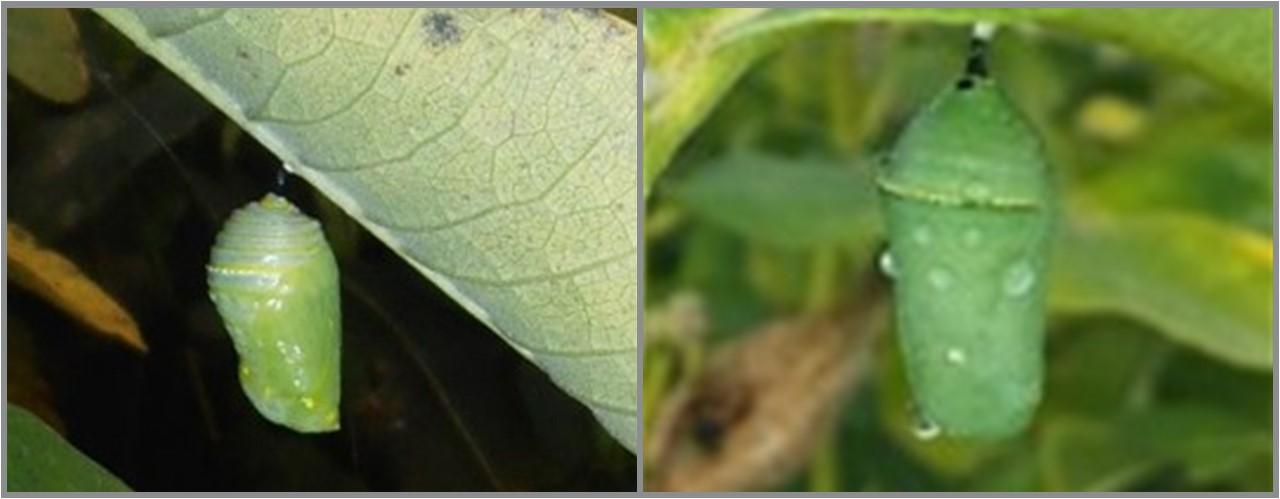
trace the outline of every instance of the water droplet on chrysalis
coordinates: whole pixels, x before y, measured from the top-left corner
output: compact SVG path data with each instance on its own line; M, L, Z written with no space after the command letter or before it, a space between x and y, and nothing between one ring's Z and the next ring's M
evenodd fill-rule
M980 230L975 228L968 228L963 235L963 242L966 247L973 248L977 247L981 242L982 238L982 234Z
M942 428L934 422L917 411L913 411L912 431L915 437L922 441L929 441L934 439L941 435Z
M1020 296L1026 294L1032 287L1035 281L1035 276L1032 268L1027 262L1023 261L1016 264L1008 270L1004 283L1004 290L1010 296Z
M927 227L922 226L916 227L912 233L913 240L918 244L923 245L928 245L932 239L931 233Z
M962 365L966 363L967 359L966 353L961 348L949 348L945 353L945 358L948 363L955 365Z
M929 271L928 276L929 283L934 289L941 290L945 290L949 288L952 282L952 275L947 271L940 268L936 268Z
M880 253L878 260L878 264L881 271L884 275L890 278L897 278L897 270L891 253L888 249Z

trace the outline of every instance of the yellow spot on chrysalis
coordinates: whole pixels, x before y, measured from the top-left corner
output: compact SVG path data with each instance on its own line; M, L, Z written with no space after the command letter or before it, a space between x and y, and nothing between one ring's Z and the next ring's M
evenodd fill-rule
M308 410L314 409L316 404L312 398L308 397L303 397L300 399L302 403Z
M242 366L240 370L240 376L243 378L247 378L251 377L252 373L251 369L250 368L246 366Z
M331 424L335 423L337 419L337 415L336 411L331 410L326 414L325 419L326 423Z

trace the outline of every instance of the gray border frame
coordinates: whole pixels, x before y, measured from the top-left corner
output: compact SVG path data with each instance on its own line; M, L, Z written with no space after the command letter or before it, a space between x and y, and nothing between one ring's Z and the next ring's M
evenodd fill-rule
M645 9L637 6L636 24L637 34L636 100L637 140L636 170L637 224L637 277L636 340L637 344L636 415L636 488L638 493L644 490L644 372L645 344L644 340L645 304L646 247L645 242L645 200L643 166L644 162L644 92L643 86L645 63L644 22Z
M1185 7L1212 8L1271 7L1273 25L1272 55L1277 55L1276 27L1280 25L1280 6L1274 1L1121 1L1109 2L1087 1L848 1L793 1L767 0L759 2L694 0L688 1L653 0L559 1L452 1L426 2L377 0L366 2L343 0L328 2L303 1L299 2L265 1L223 2L200 0L187 2L171 1L144 2L130 1L72 1L63 2L19 1L4 2L0 19L7 27L7 8L48 7L174 6L193 7L234 4L239 6L268 7L302 7L319 3L336 7L413 7L425 4L444 7L539 7L577 5L596 7L624 7L637 9L637 218L637 314L636 329L638 374L636 386L637 410L636 492L508 493L444 493L422 492L386 493L261 493L221 492L167 493L137 492L129 494L82 493L5 493L14 497L99 497L117 495L144 497L439 497L627 497L650 496L693 497L783 497L787 496L840 497L1052 497L1276 497L1275 491L1255 493L918 493L907 492L887 493L660 493L643 491L643 406L645 251L643 241L645 214L643 181L644 127L643 117L644 21L646 8L665 8L721 7L725 8L770 7L802 8L807 7L1063 7L1096 8L1136 7L1149 8ZM1275 467L1280 441L1274 430L1277 422L1277 371L1273 369L1272 383L1273 455L1273 488L1280 482L1280 471ZM1280 116L1274 103L1280 92L1273 78L1273 163L1280 154L1280 132L1275 128ZM5 160L0 165L4 193L8 188L8 133L0 141ZM1273 233L1280 229L1280 222L1274 215L1280 212L1274 193L1280 190L1280 181L1273 172ZM0 41L0 64L7 68L7 38ZM1279 301L1273 292L1273 320L1280 320ZM0 308L7 316L8 292L0 293ZM0 376L7 400L7 368ZM7 260L0 264L0 275L7 277ZM6 423L3 432L7 440L7 415L0 414L0 422ZM1273 359L1280 356L1280 346L1273 343ZM7 359L7 326L2 351ZM1273 270L1273 282L1280 282L1280 271ZM1280 246L1273 237L1273 259ZM9 82L6 78L0 87L7 94ZM2 122L6 130L9 123L7 111ZM0 210L8 218L7 201ZM7 254L7 238L0 246ZM7 469L1 471L7 486Z
M642 426L639 422L643 358L643 334L640 325L643 315L643 178L639 173L643 151L643 96L641 87L644 62L641 43L643 9L636 2L614 1L591 2L553 1L520 2L516 1L391 1L379 0L363 2L349 0L331 1L189 1L167 0L151 2L133 1L15 1L3 2L0 23L7 27L8 9L41 7L78 8L131 6L162 7L240 6L249 7L306 7L320 4L337 7L391 7L414 8L428 5L443 7L562 7L569 4L636 9L637 43L636 103L637 147L636 163L637 239L636 273L637 287L637 412L635 464L637 491L563 492L439 492L425 491L403 492L240 492L183 492L179 493L147 492L112 493L104 492L8 492L8 466L0 470L0 491L4 497L301 497L596 497L633 497L638 495L642 487ZM8 183L8 102L6 98L3 121L5 133L0 139L0 180L0 199L7 199L0 211L8 221L7 201ZM7 363L8 343L7 324L8 286L0 295L0 314L4 321L0 353ZM0 413L0 440L4 446L7 460L7 411ZM8 69L8 46L6 37L0 40L0 66ZM0 391L8 401L7 368L0 375ZM7 279L7 258L0 265L0 277ZM10 82L6 77L0 88L7 95ZM7 237L0 245L7 256L8 244Z

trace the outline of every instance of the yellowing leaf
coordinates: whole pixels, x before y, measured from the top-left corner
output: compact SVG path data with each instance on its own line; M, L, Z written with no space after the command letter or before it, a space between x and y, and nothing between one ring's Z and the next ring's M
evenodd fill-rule
M24 85L41 96L55 102L68 103L77 101L86 95L89 87L88 73L81 48L77 26L67 9L47 9L15 8L6 10L9 30L7 35L9 63L8 72Z
M132 316L72 262L56 252L40 247L31 234L15 223L9 222L7 231L8 247L8 262L11 278L21 287L29 290L105 337L122 343L140 352L147 352L147 346Z

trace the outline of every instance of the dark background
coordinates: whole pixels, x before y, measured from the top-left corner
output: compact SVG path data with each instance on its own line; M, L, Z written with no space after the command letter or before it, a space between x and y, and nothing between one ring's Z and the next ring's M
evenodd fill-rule
M9 79L8 222L22 224L44 245L68 257L134 315L151 351L141 355L94 335L34 295L8 284L8 399L62 424L67 440L139 490L635 490L635 457L612 440L584 407L562 392L542 373L299 178L289 177L283 190L289 199L321 222L339 258L342 279L343 345L342 431L318 436L302 435L269 423L255 412L237 383L235 352L207 295L204 267L219 224L234 209L274 189L280 161L94 14L80 10L74 13L91 70L91 95L72 105L51 104Z

